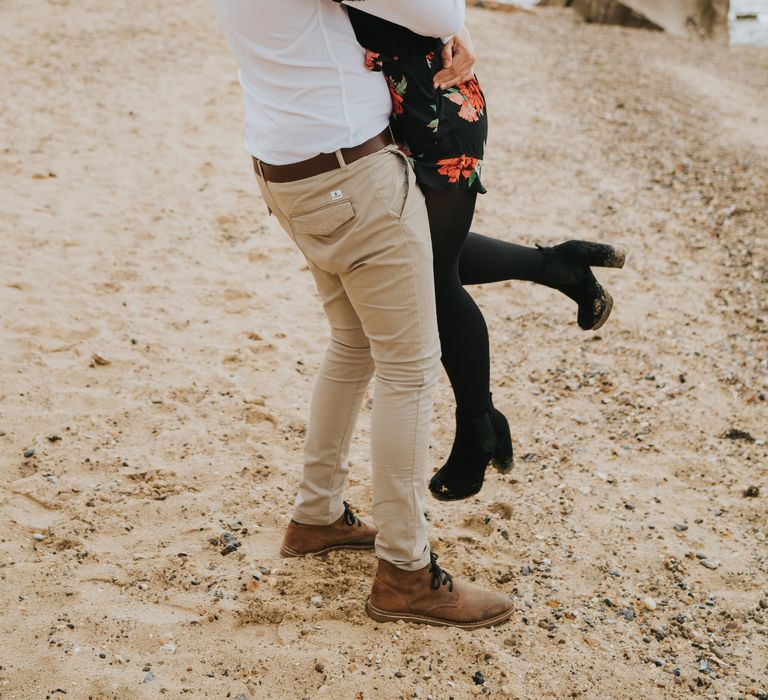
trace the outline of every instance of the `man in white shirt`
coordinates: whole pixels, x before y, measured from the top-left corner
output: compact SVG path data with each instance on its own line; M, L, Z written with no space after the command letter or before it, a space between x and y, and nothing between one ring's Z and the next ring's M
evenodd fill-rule
M503 596L456 582L439 567L429 547L424 509L433 393L439 373L440 351L435 313L430 236L424 201L407 161L391 142L388 126L392 103L382 76L364 69L364 50L358 45L344 7L330 0L213 0L215 10L238 62L245 103L245 149L253 156L258 186L271 211L308 260L331 327L331 338L314 390L306 440L304 469L294 513L280 550L284 556L317 554L340 548L369 549L375 545L379 565L367 607L368 615L382 621L401 620L473 628L501 623L511 615L511 601ZM376 383L371 429L374 527L357 519L343 499L349 443L366 387L375 371ZM456 34L464 24L464 0L357 0L356 7L425 35L442 36Z

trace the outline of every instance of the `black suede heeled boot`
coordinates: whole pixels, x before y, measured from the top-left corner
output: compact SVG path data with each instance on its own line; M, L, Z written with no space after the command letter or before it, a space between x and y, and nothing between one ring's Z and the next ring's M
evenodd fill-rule
M491 401L487 412L475 418L467 419L456 415L456 432L452 449L447 461L434 475L429 484L429 489L436 499L446 501L466 499L476 494L481 490L484 480L485 472L489 462L502 474L508 473L513 467L513 450L510 429L507 420L502 413L495 409Z
M600 267L623 268L627 256L624 249L605 244L574 240L552 247L537 246L543 254L543 265L541 274L537 282L558 290L578 303L578 325L584 330L597 330L607 321L613 306L613 300L610 294L604 290L592 273L591 266Z

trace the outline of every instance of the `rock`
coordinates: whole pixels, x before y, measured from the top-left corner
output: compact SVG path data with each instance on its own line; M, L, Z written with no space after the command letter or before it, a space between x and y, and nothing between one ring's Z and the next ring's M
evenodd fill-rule
M324 597L321 595L316 595L311 598L310 601L315 607L321 607L324 603Z
M163 645L162 644L161 651L162 651L166 653L174 654L177 650L177 646L174 644L169 642Z
M29 458L33 457L35 453L35 449L26 449L28 450L24 451L23 455L25 458Z
M107 366L111 364L110 360L104 356L98 353L93 353L91 358L94 365L103 366Z
M742 440L748 442L755 442L755 438L748 432L735 428L731 428L720 436L725 439L736 440Z
M664 665L664 661L661 659L657 657L648 657L648 662L653 664L658 667L662 667Z
M674 530L681 532L687 531L689 529L687 525L683 524L677 524L673 526Z
M704 560L700 560L700 564L706 568L707 568L711 570L717 569L719 567L719 563L706 559L702 559Z
M700 673L708 674L711 673L711 668L706 658L701 658L699 662L699 667L698 669Z
M473 682L477 685L483 685L485 681L484 675L480 671L476 671L472 677Z
M404 676L404 674L400 671L399 670L395 672L394 675L397 678L403 678Z
M317 661L314 666L314 670L319 673L322 673L324 670L324 663Z
M47 436L47 440L53 443L62 440L61 436L54 434L53 435Z
M45 535L40 533L34 533L32 536L33 539L37 541L41 541L45 540Z
M144 678L143 683L147 684L155 680L155 676L153 672L149 671Z
M265 574L263 575L268 575L272 572L270 567L265 565L260 565L259 568L260 573Z
M705 552L696 552L695 555L696 558L700 560L703 560L708 558Z
M646 597L642 599L643 606L648 610L652 611L657 608L657 604L655 600L651 597Z
M760 496L760 490L758 486L752 485L743 491L743 496L749 498L754 498Z
M631 621L635 619L635 613L633 609L627 608L618 612L618 615L622 617L627 621Z

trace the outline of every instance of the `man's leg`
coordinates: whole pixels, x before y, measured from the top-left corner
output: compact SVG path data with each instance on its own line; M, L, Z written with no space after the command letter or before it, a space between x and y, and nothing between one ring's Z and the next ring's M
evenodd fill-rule
M344 511L343 490L346 478L349 446L366 388L373 373L373 361L370 354L370 345L355 311L348 299L339 278L316 268L309 262L331 326L331 339L318 373L312 400L304 452L304 467L293 518L296 522L315 525L328 525L339 519Z

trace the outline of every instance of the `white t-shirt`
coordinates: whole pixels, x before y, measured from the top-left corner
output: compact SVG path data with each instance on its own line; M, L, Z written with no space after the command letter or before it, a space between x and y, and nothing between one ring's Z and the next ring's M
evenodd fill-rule
M364 50L358 43L345 9L331 0L212 0L215 11L239 65L239 74L245 102L245 149L252 155L268 163L279 165L294 163L341 148L359 145L387 128L391 109L389 90L381 74L368 71L364 66ZM466 0L344 0L359 9L409 28L422 35L438 37L455 34L463 27Z

